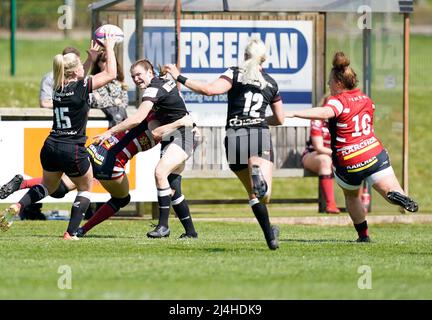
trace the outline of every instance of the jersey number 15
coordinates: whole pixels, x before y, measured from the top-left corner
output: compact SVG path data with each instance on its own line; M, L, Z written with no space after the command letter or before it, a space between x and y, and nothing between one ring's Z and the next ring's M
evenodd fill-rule
M56 108L54 112L55 112L55 115L57 127L59 129L69 129L72 127L70 119L70 117L64 115L65 112L69 112L69 108L67 107L63 107L59 108Z

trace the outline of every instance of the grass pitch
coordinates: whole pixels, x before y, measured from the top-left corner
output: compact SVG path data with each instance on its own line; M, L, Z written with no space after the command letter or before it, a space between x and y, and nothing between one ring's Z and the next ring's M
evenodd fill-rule
M370 230L374 242L369 244L355 243L356 233L352 227L291 226L281 225L280 250L268 251L257 223L228 223L195 221L200 239L183 241L176 238L183 232L178 221L171 220L171 238L148 240L144 234L150 229L149 220L127 221L111 220L97 227L85 238L75 242L64 242L60 236L66 227L66 221L36 222L32 221L16 222L8 232L0 234L0 299L432 299L432 274L432 225L371 225ZM358 283L365 285L365 269L370 271L371 289L359 289ZM65 286L65 276L69 267L71 272L71 289L59 289L58 284Z

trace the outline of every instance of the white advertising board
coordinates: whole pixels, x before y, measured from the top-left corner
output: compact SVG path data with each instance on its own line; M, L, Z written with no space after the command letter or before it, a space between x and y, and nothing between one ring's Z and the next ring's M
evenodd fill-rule
M1 152L0 163L0 184L3 184L10 180L15 174L21 174L26 178L36 178L42 176L42 169L39 154L45 139L48 135L52 125L52 121L0 121L0 148ZM160 146L158 145L150 150L139 153L128 163L127 169L127 173L130 185L131 202L157 201L157 194L154 177L154 169L159 159ZM106 130L106 121L89 121L87 127L87 134L90 138ZM111 196L96 182L94 186L92 198L92 202L106 202ZM56 199L49 197L41 202L71 202L75 199L76 192L70 192L64 199ZM16 202L25 194L26 190L20 190L4 200L0 200L0 203L7 203Z

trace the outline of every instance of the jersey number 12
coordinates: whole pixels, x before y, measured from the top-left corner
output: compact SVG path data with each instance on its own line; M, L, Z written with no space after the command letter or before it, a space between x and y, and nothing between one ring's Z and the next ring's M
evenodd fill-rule
M260 113L256 111L261 108L263 100L263 97L261 93L255 93L255 94L250 91L244 94L244 96L246 101L245 102L244 110L243 111L243 115L248 115L251 117L258 118L260 115ZM256 103L252 105L252 102Z
M70 117L64 115L65 112L69 112L69 108L67 107L62 107L60 108L56 108L54 112L55 112L55 115L58 129L69 129L72 127L70 119Z

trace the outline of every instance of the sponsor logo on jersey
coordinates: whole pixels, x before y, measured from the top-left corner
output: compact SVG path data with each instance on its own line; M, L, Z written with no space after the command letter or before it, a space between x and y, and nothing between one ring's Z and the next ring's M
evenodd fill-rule
M372 149L380 144L376 137L372 137L368 139L361 142L360 143L348 146L342 148L337 150L337 151L342 153L344 160L347 160L367 151Z
M234 127L239 127L243 126L256 125L261 123L265 121L265 119L259 118L255 118L239 119L237 115L236 117L229 120L228 122L229 126Z
M349 98L348 97L348 101L355 102L366 99L368 99L368 96L364 95L358 95L360 96L356 96Z
M347 166L347 172L352 173L362 171L372 166L376 163L378 162L378 160L376 156L362 162L349 166Z
M60 130L56 129L58 130L51 130L50 133L52 134L56 134L62 136L66 136L75 135L79 132L75 131L64 131Z
M164 90L165 89L167 92L171 92L174 87L175 89L176 85L173 81L169 81L162 86Z
M98 153L98 149L95 145L91 144L92 145L89 145L87 149L89 153L92 157L95 163L101 165L105 159L106 158Z
M140 145L142 149L142 150L146 150L151 148L151 143L148 138L147 136L143 136L138 139Z
M113 136L111 136L111 137L103 142L102 146L107 150L108 150L118 143L119 141L120 140Z
M54 99L57 101L61 101L60 97L70 96L74 95L74 91L65 92L61 91L63 92L54 92L54 97L59 99Z
M158 88L156 88L150 87L152 88L148 88L144 91L143 95L143 99L145 97L154 98L156 97L158 92Z

